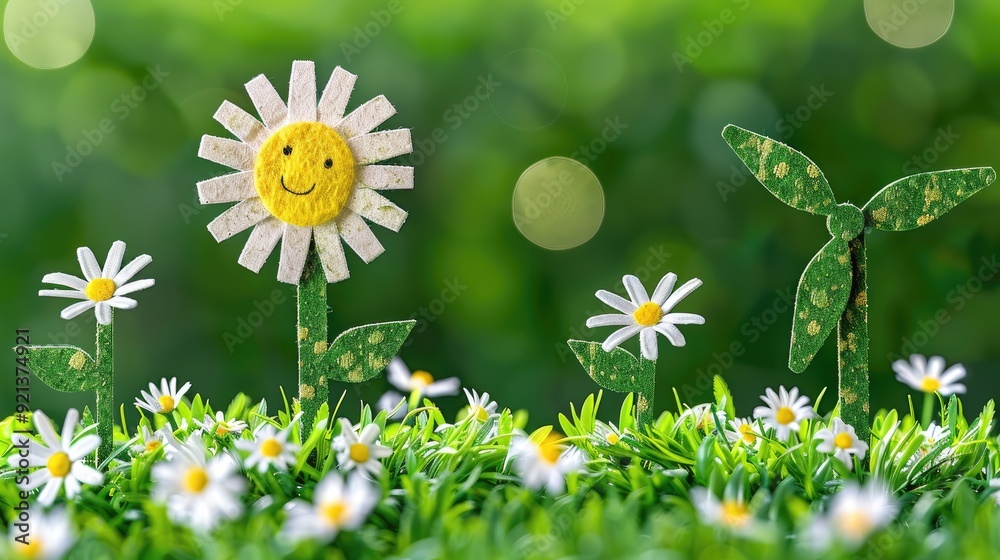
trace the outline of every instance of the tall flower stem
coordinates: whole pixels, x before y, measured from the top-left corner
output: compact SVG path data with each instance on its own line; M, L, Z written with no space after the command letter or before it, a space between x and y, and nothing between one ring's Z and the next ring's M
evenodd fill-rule
M653 413L655 386L655 378L656 360L646 360L640 353L639 360L639 364L640 378L637 384L635 409L636 415L636 426L640 430L646 426L651 426L653 422Z
M112 321L107 325L96 324L96 363L98 374L98 380L96 390L96 418L98 426L98 434L101 439L97 452L96 464L100 465L110 457L113 451L114 415L114 337L113 314Z
M321 405L328 402L329 381L323 371L321 363L328 346L327 297L327 281L323 272L315 247L311 245L303 273L297 288L297 330L299 373L299 384L298 391L302 414L302 437L306 438L310 433Z
M845 309L838 322L839 401L840 415L843 421L855 428L858 438L862 441L868 441L870 433L868 351L869 347L866 264L864 233L849 242L853 271L851 292Z

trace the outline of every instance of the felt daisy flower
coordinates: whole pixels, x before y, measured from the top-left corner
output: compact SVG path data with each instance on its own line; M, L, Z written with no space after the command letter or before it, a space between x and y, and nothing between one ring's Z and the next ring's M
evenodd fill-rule
M924 438L922 446L931 447L935 445L940 441L948 437L949 433L949 430L940 426L935 422L931 422L927 429L921 432Z
M241 515L243 508L240 498L246 487L246 482L239 473L237 463L227 453L210 458L204 442L200 436L193 436L183 443L176 440L168 431L165 435L168 442L176 451L172 459L153 465L152 476L153 484L152 497L158 501L166 504L169 517L176 523L184 524L196 530L208 531L222 520L235 519Z
M629 275L623 276L623 284L631 300L626 299L603 289L596 293L598 299L622 313L604 314L589 318L586 323L587 327L622 326L605 340L602 346L605 351L609 352L626 340L638 334L643 357L648 360L656 360L658 355L656 333L663 334L675 347L685 346L685 339L676 325L693 324L705 324L704 316L690 313L673 313L673 308L703 283L697 278L688 281L674 292L677 276L673 273L668 273L660 281L650 297L637 276Z
M471 390L463 388L468 401L468 411L465 419L472 422L483 423L494 417L499 416L497 412L498 405L495 401L491 401L488 391L480 394L475 390Z
M214 417L206 413L203 420L194 420L194 423L207 433L213 434L218 437L223 437L227 435L239 435L244 430L248 428L248 424L242 420L234 419L226 419L224 411L217 411Z
M828 512L824 515L815 518L808 532L809 541L818 546L825 547L834 542L854 548L866 541L870 535L892 522L898 510L898 506L885 485L877 481L868 482L863 486L850 480L832 499Z
M621 430L613 423L605 423L601 421L596 421L594 431L591 435L596 444L606 446L616 446L620 442L622 435Z
M141 426L139 437L137 438L136 443L132 445L130 449L135 456L144 453L153 453L159 449L164 447L166 442L164 432L171 431L170 423L166 423L160 430L152 431L145 425Z
M398 389L408 393L416 392L423 397L432 397L457 395L460 385L460 380L456 377L437 380L428 372L421 370L411 373L401 358L397 356L392 359L387 367L387 377L390 383Z
M761 439L759 435L758 429L752 421L748 418L737 418L729 421L729 428L725 429L725 434L729 442L734 444L738 442L743 445L757 449L759 449Z
M584 464L583 455L578 448L562 444L563 438L555 432L550 432L542 442L538 443L523 435L517 435L513 437L508 453L507 461L513 461L513 469L521 478L524 485L534 490L545 489L552 495L562 494L565 488L565 478L567 474L580 471Z
M181 401L182 396L191 388L191 383L187 381L178 391L176 377L172 377L169 381L164 377L161 380L159 389L154 383L149 383L149 392L141 391L142 400L137 398L134 404L138 407L146 410L155 414L168 414L174 410Z
M19 486L22 491L29 491L44 485L37 502L45 506L52 505L59 492L60 488L64 488L67 499L73 498L81 492L81 483L94 486L103 484L104 475L83 461L100 446L101 438L94 434L83 435L73 442L73 436L80 416L76 409L70 409L67 414L59 437L51 420L40 410L34 412L33 419L34 425L42 439L42 443L30 440L27 460L15 453L7 459L12 468L42 467L30 473L27 477L27 481Z
M395 420L401 420L406 416L408 407L406 402L406 398L398 392L390 390L383 394L379 399L376 405L377 411L386 411L388 419Z
M345 471L355 470L366 473L371 476L377 476L382 470L381 459L391 455L393 450L379 443L380 427L375 424L367 424L360 432L356 432L350 421L345 418L340 418L341 432L332 442L333 449L337 450L337 460L341 469Z
M713 415L712 408L713 403L703 403L687 409L678 417L678 424L688 418L692 419L697 430L706 430L710 431L717 428L716 417L722 426L726 426L727 416L723 408L725 404L723 401L723 405L717 406Z
M27 536L11 522L9 532L13 557L37 560L56 560L63 558L76 541L76 537L72 528L69 517L64 509L60 508L48 512L31 510L29 529Z
M247 83L245 87L263 122L226 100L213 116L239 140L204 135L197 155L238 171L197 183L199 197L202 204L238 202L209 224L208 229L218 242L254 227L237 262L257 273L281 239L277 280L293 284L299 282L311 244L315 244L327 282L334 283L350 277L341 239L368 264L385 250L364 219L398 232L408 214L376 191L413 188L413 167L372 164L412 152L410 130L373 131L396 111L383 95L372 99L345 116L345 110L357 77L337 66L317 102L315 64L309 61L294 61L292 67L287 106L263 73Z
M946 362L942 356L933 356L927 360L923 355L915 354L910 356L910 361L898 360L892 363L892 368L896 373L896 379L915 389L927 393L939 393L944 396L949 396L953 394L965 394L966 386L958 382L966 376L966 370L960 363L945 369Z
M102 269L92 250L86 247L81 247L76 251L84 279L64 273L51 273L44 276L42 282L59 285L70 289L44 289L39 291L39 296L71 298L83 300L65 308L60 315L64 320L71 320L88 310L94 309L97 320L101 325L110 325L112 318L112 309L134 309L137 305L137 300L124 296L151 287L156 282L152 279L130 280L153 260L149 255L141 255L122 268L122 262L126 246L123 241L114 241Z
M705 523L733 530L747 530L753 526L753 516L746 501L741 497L719 500L709 489L702 487L694 487L690 491L691 500L697 511L701 520Z
M279 471L286 471L296 463L296 454L301 446L288 441L291 431L300 416L296 415L287 426L279 431L272 425L268 423L263 424L257 429L253 440L240 439L236 443L237 448L250 454L245 462L247 468L257 468L258 472L265 473L272 464Z
M833 419L829 428L824 428L815 433L815 437L821 441L816 450L822 453L831 453L846 466L848 470L852 470L853 464L850 456L855 455L860 459L864 459L869 447L867 443L859 440L854 427L844 422L838 417Z
M768 387L761 398L768 406L759 406L754 409L754 418L762 419L765 424L775 429L777 440L787 441L791 432L799 430L799 423L803 420L814 417L815 413L809 405L809 398L805 396L799 396L798 388L794 387L789 391L780 385L778 394Z
M371 513L379 501L379 491L373 483L359 473L351 474L346 481L339 472L331 471L316 486L311 504L301 500L293 500L286 506L287 518L281 534L293 541L305 539L313 539L323 542L332 541L340 531L358 529Z

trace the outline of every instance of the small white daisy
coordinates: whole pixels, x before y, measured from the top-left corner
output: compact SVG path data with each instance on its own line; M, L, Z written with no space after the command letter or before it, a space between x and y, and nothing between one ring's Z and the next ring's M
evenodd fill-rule
M408 407L406 402L406 398L398 392L390 390L383 394L379 399L376 405L377 411L386 411L388 419L395 420L402 420L406 416Z
M248 424L242 420L234 419L226 419L224 411L217 411L214 418L207 413L202 421L194 420L194 423L207 433L212 434L218 437L223 437L227 435L239 435L244 430L248 428Z
M43 467L27 474L28 481L18 486L24 491L29 491L44 485L38 499L39 504L48 506L53 503L61 488L65 488L66 498L71 499L81 492L81 483L93 486L101 485L105 479L102 473L84 463L84 459L100 446L101 438L94 434L84 435L73 442L73 436L80 416L76 409L69 409L59 437L51 420L40 410L33 412L33 422L44 443L30 441L26 466L22 462L24 458L15 453L9 457L8 462L13 468L32 467Z
M70 289L46 289L38 291L40 296L71 298L83 300L65 308L60 315L63 319L70 320L90 309L94 309L98 322L103 325L110 325L112 317L112 309L134 309L137 305L137 300L123 296L154 286L154 279L145 279L129 282L133 277L153 260L149 255L140 255L123 268L121 267L126 245L121 241L115 241L108 254L103 269L99 265L93 251L86 247L78 248L77 253L84 279L64 273L51 273L44 276L42 282L64 286Z
M341 432L332 442L332 448L337 450L337 460L341 470L348 471L356 469L360 472L364 472L371 476L376 476L380 473L382 468L381 459L390 456L392 452L391 448L379 444L380 427L375 424L368 424L360 432L356 432L350 421L345 418L340 418Z
M480 394L475 390L471 390L463 388L468 401L468 411L465 420L481 423L485 423L490 419L499 416L497 412L498 405L495 401L491 401L488 391Z
M564 445L559 434L551 432L540 444L523 435L517 435L513 437L508 453L507 461L513 460L514 471L521 477L524 486L536 490L544 488L552 495L562 494L565 488L565 478L567 474L581 471L584 464L582 452L576 447Z
M833 419L830 428L825 428L818 431L815 436L821 441L816 450L822 453L833 453L834 457L838 459L847 466L848 470L852 470L853 464L850 456L855 455L860 459L864 459L869 447L867 443L859 440L854 427L844 422L838 417Z
M47 512L40 510L31 512L27 535L12 523L9 530L11 549L14 553L14 558L21 558L37 560L56 560L62 558L74 544L76 537L65 509L60 508Z
M605 423L601 421L596 421L594 432L590 435L597 445L608 446L616 446L620 442L622 434L618 427L613 423Z
M862 486L850 480L832 499L828 512L815 518L809 530L809 541L818 546L826 547L832 542L838 542L852 548L862 544L871 534L892 522L898 510L898 506L886 487L878 481L871 481Z
M927 429L921 432L924 438L922 446L931 447L935 445L949 435L949 429L940 426L935 422L931 422Z
M896 379L917 390L927 393L939 393L944 396L966 393L966 385L957 382L966 377L966 370L960 363L945 369L946 362L942 356L933 356L927 360L923 355L912 354L909 362L902 360L897 360L892 364L892 368L896 373Z
M134 405L153 413L167 414L173 411L181 401L182 396L191 388L191 383L187 381L178 391L176 377L172 377L168 383L166 378L161 378L160 389L153 383L149 383L149 392L141 391L142 400L136 399Z
M286 471L296 463L296 454L301 446L288 441L291 431L300 415L295 415L287 426L279 431L269 423L264 423L256 430L253 440L240 439L236 443L237 448L250 454L245 462L247 468L257 468L258 472L265 473L272 464L279 471Z
M287 518L281 533L290 540L314 539L323 542L332 541L341 530L354 530L360 527L371 513L379 501L379 491L373 483L359 473L350 474L345 483L344 477L338 472L330 471L316 486L311 504L301 500L293 500L286 506Z
M621 312L590 317L586 323L587 327L622 326L605 340L602 346L605 351L609 352L626 340L638 334L643 357L648 360L656 360L658 355L656 332L663 334L675 347L685 346L685 339L676 325L693 324L705 324L704 316L690 313L673 313L671 309L703 283L697 278L688 281L673 292L678 277L673 273L668 273L660 281L650 297L637 276L629 275L623 276L623 283L631 301L605 290L598 291L596 295L601 301Z
M457 395L460 385L459 379L455 377L437 380L428 372L421 370L412 373L402 360L396 355L387 366L387 377L390 383L401 391L409 393L415 392L424 397L432 397Z
M144 453L152 453L165 446L165 439L164 432L168 431L172 431L169 423L159 430L151 431L148 426L142 424L139 436L134 444L130 448L133 454L138 455Z
M730 529L743 531L751 528L754 524L754 519L747 502L740 497L732 499L728 498L720 501L709 489L702 487L695 487L690 490L691 500L697 511L702 522Z
M766 388L765 395L760 398L768 405L756 407L754 411L754 417L763 420L765 424L775 429L777 440L787 441L791 432L799 430L799 423L803 420L814 417L815 413L809 405L809 398L805 396L799 396L798 388L794 387L789 391L780 385L777 395L772 389Z
M713 403L701 403L684 411L677 420L678 424L688 418L692 419L695 425L696 429L710 431L717 428L716 417L722 426L726 426L727 417L726 413L723 409L724 404L721 406L717 406L713 416L712 407Z
M748 447L759 449L761 440L759 435L757 426L748 418L737 418L729 422L729 429L725 429L725 434L729 443L740 443Z
M223 454L210 458L202 437L192 436L185 443L178 442L171 433L165 432L166 440L177 451L170 460L154 464L152 472L153 487L152 496L158 501L166 504L169 516L174 522L184 524L196 530L208 531L221 521L235 519L241 515L243 508L240 498L246 487L246 480L239 474L237 464L229 455Z

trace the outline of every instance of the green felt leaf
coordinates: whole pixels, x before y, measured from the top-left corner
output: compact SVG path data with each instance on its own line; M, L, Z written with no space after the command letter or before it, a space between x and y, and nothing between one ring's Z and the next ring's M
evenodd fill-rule
M790 350L789 367L796 372L804 371L839 320L848 300L852 285L851 258L848 243L838 238L833 238L812 259L803 273L797 289Z
M72 392L96 390L100 384L101 374L95 360L87 353L75 346L27 346L29 369L48 386L61 392Z
M997 174L989 167L963 169L923 173L905 177L889 184L876 194L863 208L868 225L882 230L899 231L918 228L936 219L995 180Z
M619 347L607 352L603 350L601 343L576 340L571 340L567 343L588 373L600 386L613 391L622 392L640 391L643 387L643 381L639 361L629 352Z
M352 328L344 332L336 338L323 358L323 367L330 372L330 376L333 380L360 383L366 381L380 374L405 341L415 324L416 320L407 320L366 325Z
M819 167L803 154L777 141L731 124L725 127L722 135L733 150L760 182L776 197L790 206L815 214L828 215L837 206L831 187Z

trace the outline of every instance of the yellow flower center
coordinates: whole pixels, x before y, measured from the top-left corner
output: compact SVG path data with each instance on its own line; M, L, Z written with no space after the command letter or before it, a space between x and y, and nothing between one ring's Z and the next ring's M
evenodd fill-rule
M936 440L934 439L936 438L929 437L925 439L925 444L929 446L933 446Z
M412 374L410 380L412 385L421 388L427 387L434 382L434 378L428 371L418 370Z
M606 436L607 443L613 446L617 444L620 440L619 435L613 432L609 432Z
M168 395L162 395L158 400L161 409L161 413L168 413L174 410L176 406L175 400L172 396Z
M482 422L486 422L489 418L489 413L484 407L477 405L471 405L470 408L470 416L474 417L477 421Z
M745 525L750 520L750 513L748 507L742 501L734 500L725 500L721 503L720 510L720 521L724 524L731 527L737 527Z
M556 464L562 452L562 449L560 443L562 439L560 435L552 431L539 446L539 455L545 462L551 465Z
M921 390L928 393L932 393L938 391L942 385L938 379L930 377L924 377L921 383Z
M853 445L853 438L847 433L840 433L835 436L834 441L835 446L841 449L847 449Z
M355 159L345 140L332 128L320 122L296 122L283 127L269 137L259 150L253 169L255 189L267 210L281 221L302 227L318 226L336 218L347 204L353 189L355 174Z
M225 422L220 422L215 432L217 436L221 437L227 435L231 431L228 426Z
M70 472L71 466L71 462L68 455L64 452L59 452L52 454L47 460L46 465L52 476L56 478L61 478L66 476Z
M639 306L633 314L633 317L638 324L647 327L655 325L659 323L663 316L662 308L657 304L653 302L648 302Z
M778 409L775 416L777 422L781 424L789 424L795 420L795 415L791 408L786 406Z
M207 471L202 467L198 466L194 466L187 469L182 478L182 488L189 493L201 493L207 485L209 481Z
M351 460L357 463L364 463L368 461L371 455L369 447L366 444L358 442L350 445L349 452L349 456Z
M152 452L160 448L162 444L160 440L154 439L146 443L145 448L147 452Z
M86 297L92 301L99 302L105 301L112 298L116 289L116 286L113 280L105 278L95 278L88 283L84 290Z
M842 513L838 516L836 522L839 529L844 534L858 538L862 538L868 535L874 527L873 519L865 512L859 509L856 509Z
M756 442L757 436L753 432L753 428L751 424L741 424L739 428L743 441L748 444L752 444Z
M43 547L37 534L29 537L26 545L18 541L19 545L16 549L19 557L28 558L42 557Z
M281 443L276 438L269 438L262 442L260 448L260 452L264 457L273 458L277 457L282 453L283 447Z
M325 518L332 524L339 527L341 525L347 520L348 507L342 500L336 500L327 503L320 507L320 511Z

